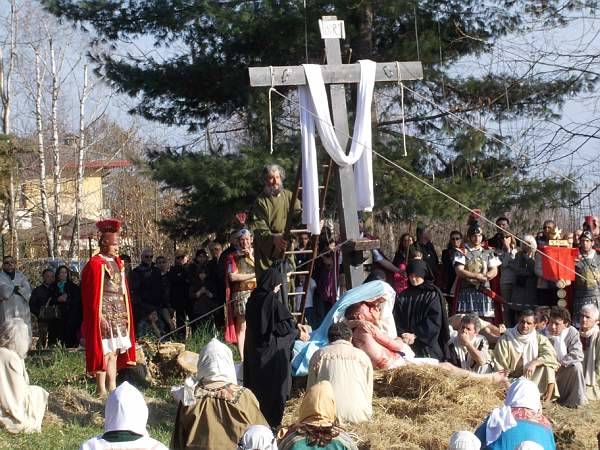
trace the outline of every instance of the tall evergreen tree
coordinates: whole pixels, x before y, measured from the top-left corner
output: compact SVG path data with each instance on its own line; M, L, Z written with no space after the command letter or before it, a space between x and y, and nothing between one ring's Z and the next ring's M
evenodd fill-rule
M141 99L133 112L153 120L186 126L194 133L216 118L243 117L249 133L246 148L238 147L238 155L173 153L151 155L156 178L185 192L180 221L192 220L188 227L199 231L219 223L209 200L216 194L231 211L256 193L250 174L266 156L267 129L265 91L250 89L246 68L261 65L295 65L302 62L322 62L323 50L316 22L320 16L335 14L346 22L345 60L422 60L426 78L410 87L467 120L499 122L526 117L551 118L568 96L593 88L598 78L593 75L575 75L568 72L547 75L503 73L463 73L450 69L465 56L487 54L498 39L520 30L534 19L549 25L561 25L570 10L580 7L579 2L545 1L542 9L525 0L502 0L498 2L431 0L391 2L368 0L310 1L304 11L302 1L131 0L119 3L105 0L40 0L52 13L94 30L99 39L117 42L143 37L150 38L169 55L159 60L150 54L143 57L124 56L118 52L95 55L98 69L118 90ZM469 204L498 213L514 206L557 206L573 192L561 182L536 179L528 170L528 159L456 120L446 112L407 93L406 114L409 126L409 157L401 159L401 134L399 124L399 88L380 87L380 118L374 138L374 148L418 175L437 180L435 185ZM413 180L392 171L380 162L376 163L378 204L390 206L398 217L407 217L417 214L443 216L456 213L445 200ZM280 117L276 122L279 154L297 154L297 136ZM281 98L275 98L275 112L288 114L290 109ZM218 167L238 158L246 164L232 163L229 172ZM195 173L211 174L211 187ZM510 143L512 136L501 136Z

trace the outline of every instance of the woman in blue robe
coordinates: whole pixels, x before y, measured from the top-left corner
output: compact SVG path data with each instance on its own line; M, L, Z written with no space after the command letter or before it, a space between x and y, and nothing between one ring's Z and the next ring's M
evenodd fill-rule
M542 415L542 407L539 392L536 384L525 378L520 378L513 382L507 392L504 406L496 408L491 413L477 429L475 434L482 443L481 450L513 450L526 441L531 441L540 445L546 450L555 450L556 446L551 425L547 418Z

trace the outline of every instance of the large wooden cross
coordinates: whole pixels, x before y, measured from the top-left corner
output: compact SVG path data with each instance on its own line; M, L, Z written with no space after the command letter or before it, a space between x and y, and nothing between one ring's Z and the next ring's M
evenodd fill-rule
M325 40L326 65L321 66L324 82L329 85L333 122L340 145L348 151L350 142L345 89L344 84L349 83L357 84L360 80L360 64L342 64L340 40L345 38L344 23L335 16L324 16L319 22L321 37ZM355 243L359 242L359 230L355 187L352 167L336 167L337 197L338 214L340 219L340 231L342 241L350 240ZM272 67L249 67L250 85L256 87L298 86L307 84L303 66L274 66ZM395 82L422 79L423 74L421 62L388 62L386 63L377 63L376 82ZM358 245L343 247L343 262L347 288L349 289L362 283L365 277L362 260L353 257L352 252L368 248Z

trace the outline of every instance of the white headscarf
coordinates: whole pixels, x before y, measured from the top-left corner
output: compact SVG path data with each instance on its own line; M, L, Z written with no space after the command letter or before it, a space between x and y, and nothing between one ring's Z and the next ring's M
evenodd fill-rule
M214 337L199 353L197 368L197 373L193 376L186 379L183 385L176 386L171 389L171 393L175 400L183 402L186 407L194 404L196 400L194 395L195 389L199 382L214 382L219 381L229 383L237 384L237 380L235 367L231 350L224 344Z
M538 349L537 332L533 331L525 335L521 334L518 330L518 326L508 329L505 335L510 343L512 344L518 354L522 355L524 366L538 357Z
M516 426L517 422L512 413L511 407L520 407L527 408L539 413L542 408L539 391L536 384L525 378L519 378L510 385L505 399L504 406L495 408L489 416L486 427L486 445L489 445L497 440L502 433Z
M276 440L270 428L263 425L251 425L246 430L238 444L238 450L277 450L277 445Z
M220 381L237 384L236 372L232 352L228 347L217 339L214 338L200 351L198 360L197 371L195 377L197 381L205 381L209 382Z
M481 442L472 432L466 431L459 431L453 433L450 439L448 450L480 450L481 446Z
M148 436L146 428L148 416L148 409L143 396L136 388L127 382L124 382L115 389L108 397L105 407L105 421L104 432L117 431L130 431L144 436Z
M531 441L525 441L523 442L517 446L515 450L544 450L543 446L535 442Z

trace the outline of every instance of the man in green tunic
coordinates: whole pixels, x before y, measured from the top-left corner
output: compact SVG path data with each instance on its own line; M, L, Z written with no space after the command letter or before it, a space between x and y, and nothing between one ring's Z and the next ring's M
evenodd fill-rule
M292 208L291 202L293 196L292 192L284 189L285 171L279 165L271 164L264 167L261 176L264 187L263 191L258 196L253 206L251 219L254 236L254 250L256 279L260 278L261 274L272 266L273 262L284 259L284 253L289 247L288 237L284 233L290 208L293 214L293 223L299 223L301 212L300 202L297 198Z

